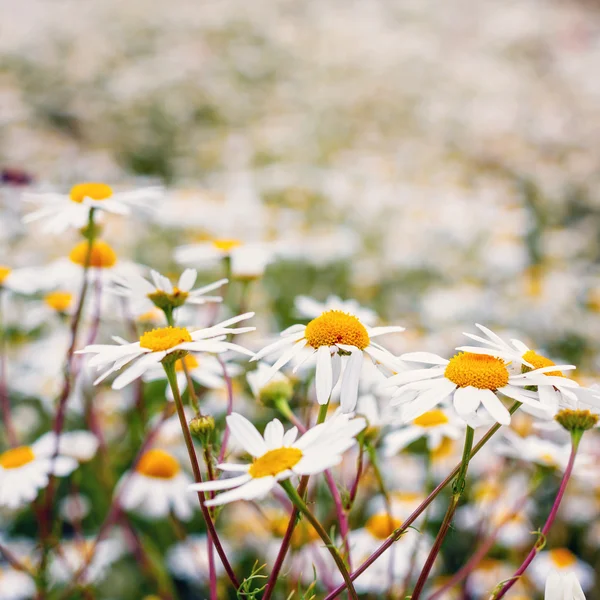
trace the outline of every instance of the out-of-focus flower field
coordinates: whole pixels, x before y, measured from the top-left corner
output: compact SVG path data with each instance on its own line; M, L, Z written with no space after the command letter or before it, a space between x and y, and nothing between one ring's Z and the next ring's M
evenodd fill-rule
M0 593L0 600L255 598L332 599L344 579L328 549L336 548L350 575L408 520L403 536L355 580L356 594L362 598L496 599L534 547L534 560L505 597L542 599L549 575L574 573L589 599L600 598L600 438L595 426L575 445L554 418L558 411L599 413L600 407L600 214L600 5L593 1L523 0L434 3L427 0L218 1L0 0ZM203 479L224 479L218 463L250 464L251 484L290 475L286 482L215 509L203 504L235 491L208 490L201 503L188 486L197 480L181 428L189 420ZM474 361L482 343L503 366L503 386L469 379L475 361L457 376L449 368L459 347ZM289 524L297 483L301 495L333 541L330 548L304 515L292 533ZM467 485L447 487L413 520L409 517L462 459ZM476 444L495 422L502 426L471 462L464 461L463 438L474 430ZM477 388L495 396L466 410L461 390ZM185 331L164 342L142 335L168 325ZM281 437L274 419L299 428L299 441ZM425 388L435 368L454 389ZM260 352L294 324L286 336L297 344ZM441 540L446 510L456 496L457 509ZM238 592L218 549L220 543L240 585ZM546 590L547 600L581 600L575 591L559 597ZM73 188L82 182L103 182L100 187ZM262 453L278 453L275 468ZM511 418L505 409L524 401ZM557 507L548 532L541 529ZM534 372L555 364L569 368ZM357 316L351 322L332 309Z

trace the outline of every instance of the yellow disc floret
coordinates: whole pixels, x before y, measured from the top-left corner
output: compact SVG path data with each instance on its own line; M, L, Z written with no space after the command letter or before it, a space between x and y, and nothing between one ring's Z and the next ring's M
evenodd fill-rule
M180 372L184 372L184 365L186 369L187 367L188 372L198 368L199 364L197 359L193 355L189 354L175 362L175 370Z
M0 455L0 466L4 469L15 469L23 466L35 460L35 455L31 447L27 446L22 446L10 449L1 454Z
M236 239L216 239L212 241L213 246L218 250L224 253L229 253L234 249L241 246L242 242Z
M521 357L526 361L532 365L535 369L547 367L556 365L556 363L549 359L543 356L538 354L532 350L530 350ZM561 371L550 371L550 372L543 373L548 376L558 376L565 377Z
M572 552L566 548L557 548L549 551L550 558L553 564L557 567L563 569L569 567L571 567L576 564L577 560L576 556Z
M97 240L93 242L90 258L89 266L97 268L111 268L117 263L117 256L115 252L109 244L101 240ZM81 266L85 266L88 253L89 241L82 241L71 250L69 257L72 262Z
M62 291L55 291L47 294L44 299L47 305L58 312L65 312L71 305L73 300L73 296L70 292Z
M142 456L137 466L136 471L141 474L149 477L161 479L172 479L180 472L180 466L177 460L171 454L159 449L151 449Z
M7 277L11 274L12 270L12 269L7 266L1 265L0 266L0 285L3 285L2 284Z
M249 474L254 478L270 476L274 476L295 466L301 459L303 455L300 449L289 447L284 447L268 451L262 456L254 460L249 470Z
M425 428L430 428L435 427L449 423L449 420L447 416L443 411L438 409L434 409L423 414L414 420L412 424Z
M397 529L402 525L402 522L398 519L391 516L386 513L379 513L370 517L366 523L365 527L373 537L380 539L384 539L388 537Z
M496 390L507 385L509 380L509 373L503 360L495 357L465 352L462 352L455 355L449 362L444 373L445 377L454 383L459 387L467 387L471 386L480 389Z
M70 198L73 202L82 203L85 198L98 201L107 199L112 196L113 192L112 188L108 185L103 183L95 183L83 183L77 184L71 188L70 194Z
M353 346L362 350L369 345L370 339L366 329L356 316L337 310L330 310L309 322L305 330L305 337L309 344L315 349L324 346L332 346L336 344L343 344Z
M140 346L151 350L154 352L159 352L168 350L184 342L191 342L192 338L188 330L184 328L168 326L169 327L158 328L144 333L140 338Z

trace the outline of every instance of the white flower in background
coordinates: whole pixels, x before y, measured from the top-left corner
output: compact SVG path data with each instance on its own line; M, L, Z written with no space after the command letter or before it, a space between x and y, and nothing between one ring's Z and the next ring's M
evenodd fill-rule
M278 371L265 383L266 379L271 367L266 363L258 361L256 369L247 373L246 378L253 395L258 401L264 393L268 393L270 389L275 391L283 386L288 390L293 391L292 383L289 378L282 373Z
M149 188L125 192L114 192L110 186L104 183L92 183L79 183L72 187L69 194L50 193L30 194L24 196L24 200L37 204L41 207L24 217L23 222L28 223L40 220L44 221L43 231L48 233L59 234L70 228L84 228L88 223L90 208L105 212L122 215L129 215L134 207L139 208L147 208L147 203L161 198L163 194L161 188Z
M373 361L398 369L398 361L394 356L371 339L386 334L404 331L403 327L385 327L367 328L356 316L332 309L322 314L305 325L294 325L281 333L282 339L265 347L256 354L253 360L257 360L277 352L282 353L265 376L265 382L276 372L294 359L299 358L304 362L308 360L316 360L316 370L315 379L317 399L322 406L328 402L342 370L342 354L347 358L341 384L340 397L341 405L344 412L350 412L354 410L357 400L359 383L364 355L369 355Z
M193 584L202 584L207 582L209 570L208 539L206 535L193 535L187 537L184 541L174 544L167 552L166 557L166 561L169 571L177 578ZM215 568L217 576L221 575L224 571L221 560L215 560ZM224 548L229 558L231 554L225 542Z
M580 559L567 548L563 547L548 550L544 550L539 553L529 567L527 571L528 578L533 582L538 589L543 590L548 577L554 573L564 576L570 573L574 575L579 582L583 591L588 591L593 587L596 578L594 568L590 565Z
M96 354L87 365L99 369L112 365L93 383L97 384L129 363L134 363L113 381L112 389L121 389L155 366L170 354L191 351L196 352L219 353L232 349L243 353L252 354L240 346L225 341L228 334L238 334L254 331L254 327L231 328L228 326L253 317L255 313L245 313L222 322L208 328L191 331L183 327L165 327L152 330L141 335L139 342L129 343L119 338L112 338L119 343L113 345L93 344L77 352L81 354Z
M200 305L210 302L222 302L222 298L218 296L206 296L207 293L221 287L227 283L227 279L223 279L205 286L193 290L197 277L197 271L193 269L186 269L181 275L176 285L172 284L170 280L156 271L150 270L152 282L138 274L125 277L114 276L113 280L114 286L111 290L119 295L129 298L134 306L133 310L136 314L151 311L155 306L162 309L171 307L176 308L186 303Z
M580 387L564 375L561 371L575 369L573 365L557 365L551 360L531 349L518 339L511 339L510 344L506 342L491 330L479 324L475 325L486 337L468 333L463 334L468 337L485 345L482 346L462 346L456 349L465 352L493 356L510 361L519 369L523 366L529 369L535 369L546 376L538 379L536 384L540 402L554 414L562 407L570 407L575 403L582 402L587 403L600 407L600 394L596 391Z
M167 518L171 511L181 520L188 521L193 515L195 509L198 504L196 499L188 492L188 487L193 481L189 475L183 471L177 458L165 451L157 448L153 448L145 452L141 457L133 473L126 472L123 476L116 492L121 494L120 499L121 506L126 510L134 512L151 519Z
M38 269L30 268L13 269L6 265L0 264L0 292L4 289L23 294L29 294L34 293L37 289L37 280L40 274Z
M50 474L58 476L67 476L76 469L78 465L77 461L69 456L59 455L53 458L54 450L47 442L47 438L41 437L41 443L37 442L30 446L21 446L9 449L0 454L0 507L7 507L11 509L17 509L36 499L39 490L44 489L48 484Z
M206 388L211 389L222 389L225 385L223 367L216 357L208 354L192 353L190 353L175 362L175 368L179 390L183 394L188 386L188 380L185 370L186 368L190 377L193 381ZM160 363L144 373L143 378L146 381L162 380L166 379L166 374ZM240 367L235 364L225 363L225 367L230 378L238 375L240 371ZM167 398L173 401L173 393L169 385L166 391Z
M338 413L329 420L310 429L297 440L298 431L295 426L286 432L278 418L267 424L263 438L250 421L236 412L226 418L231 433L237 441L254 459L251 464L238 464L226 463L218 466L224 471L242 473L236 477L190 485L190 489L201 491L212 491L229 490L206 502L207 506L219 505L238 500L248 500L264 497L279 482L296 475L306 475L319 473L340 463L342 459L342 454L356 443L355 437L366 425L365 420L361 418L352 419L347 415Z
M98 438L92 433L81 429L80 431L61 432L58 453L63 456L67 456L76 460L80 463L88 462L93 459L96 454L99 444ZM41 436L36 443L36 447L37 451L51 456L55 452L56 446L56 434L51 431Z
M449 409L435 408L422 414L400 429L393 430L386 434L384 440L383 455L391 456L399 452L418 439L425 437L430 451L437 450L445 438L456 439L462 437L464 429L463 422L455 417Z
M36 595L36 586L33 578L26 573L10 567L3 566L0 569L0 600L26 600Z
M81 522L91 512L92 504L89 498L80 494L73 494L67 496L61 500L59 507L61 517L67 522L72 524Z
M81 576L80 582L86 584L98 583L106 577L112 564L119 560L124 552L124 546L122 540L115 538L106 538L96 544L94 537L63 542L60 546L60 554L54 554L50 562L50 577L53 582L62 584L72 581L75 574L87 564L85 574Z
M304 318L313 319L325 312L332 310L336 310L356 316L361 322L368 326L374 326L379 318L376 312L369 308L361 306L357 301L352 299L344 300L335 295L331 295L323 302L319 302L308 296L301 295L296 298L294 304L299 317Z
M536 393L523 389L537 384L552 366L516 375L511 373L502 359L492 356L459 351L450 361L429 352L415 352L399 356L400 360L428 364L428 368L411 369L391 377L381 387L396 387L391 401L393 405L402 405L402 419L409 422L451 397L455 411L469 426L476 427L486 421L489 415L497 422L503 425L510 424L510 413L498 396L499 393L540 410L545 410ZM544 380L551 384L560 377L548 377ZM571 386L578 386L573 381Z
M564 572L553 571L546 579L544 600L586 600L584 593L575 573L571 572L562 573Z
M175 249L174 257L178 263L191 266L203 265L214 263L224 259L230 259L232 275L237 278L252 279L262 276L266 267L274 258L274 249L269 245L262 243L245 243L239 239L218 238L209 241L181 246Z

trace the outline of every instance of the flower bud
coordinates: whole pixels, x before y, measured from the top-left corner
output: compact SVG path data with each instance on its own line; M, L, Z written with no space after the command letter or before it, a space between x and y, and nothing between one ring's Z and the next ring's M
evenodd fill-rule
M259 390L259 401L264 405L268 407L276 407L278 403L283 402L288 403L291 399L293 395L293 386L290 381L286 379L287 380L276 380L268 383Z
M598 422L598 415L588 410L577 410L565 409L558 412L554 419L564 428L570 432L578 431L581 432L588 430L596 426Z
M209 415L198 415L189 422L190 433L204 444L208 440L215 428L215 422L213 417Z

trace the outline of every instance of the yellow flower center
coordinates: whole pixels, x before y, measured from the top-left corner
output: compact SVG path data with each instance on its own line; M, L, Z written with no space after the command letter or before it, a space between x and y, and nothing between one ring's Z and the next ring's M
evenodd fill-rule
M110 245L100 239L93 242L90 258L90 266L97 268L111 268L117 263L117 255ZM81 266L85 266L88 252L89 241L82 241L75 246L70 252L69 257L72 262Z
M570 567L576 564L577 559L573 553L566 548L557 548L549 551L549 555L552 563L559 568L565 568Z
M136 468L137 472L148 477L163 479L172 479L180 472L180 466L177 460L171 454L159 449L153 449L146 452L141 458Z
M393 493L393 497L395 501L400 502L406 502L411 503L419 501L423 498L422 494L418 492L410 492L397 492Z
M444 437L442 441L438 447L430 451L430 456L432 461L434 462L443 460L451 456L455 450L456 444L451 438Z
M23 466L35 460L35 455L31 447L27 446L20 446L6 451L0 455L0 466L5 469L15 469Z
M70 292L62 291L54 291L46 295L44 299L47 305L58 312L65 312L71 305L73 300L73 296Z
M2 265L0 265L0 285L2 284L7 277L11 274L12 270L12 269L6 266Z
M284 447L268 451L262 456L254 460L249 470L249 474L254 478L259 478L269 476L274 476L286 470L290 469L300 461L303 455L300 449L289 447Z
M556 363L549 359L543 356L538 354L532 350L530 350L521 357L526 361L532 365L535 369L547 367L556 365ZM565 377L561 371L550 371L550 372L543 373L548 376L558 376Z
M443 411L438 409L433 410L429 411L418 417L412 423L423 428L431 428L446 424L450 421Z
M193 355L189 354L180 359L175 362L175 370L180 372L184 372L184 366L187 368L188 372L194 369L198 368L199 364L196 358Z
M155 322L164 319L164 313L156 307L138 316L137 319L140 322Z
M539 456L540 461L544 463L549 466L557 466L555 458L552 454L548 453L543 454Z
M102 183L80 183L82 184L77 184L71 188L70 194L70 198L73 202L82 203L85 198L89 198L98 201L111 197L113 193L112 188L106 184Z
M369 345L370 339L367 331L357 317L338 310L330 310L309 322L305 330L305 337L309 344L315 349L324 346L332 346L339 343L356 347L362 350Z
M218 250L224 253L228 253L232 250L242 245L241 241L237 239L216 239L212 241L213 246Z
M398 519L391 516L385 513L379 513L370 517L366 523L365 527L373 537L380 539L384 539L388 537L397 529L402 525L402 522Z
M445 377L454 383L459 387L466 387L471 386L480 389L496 390L507 385L509 380L509 373L503 360L495 357L465 352L462 352L455 355L449 362L444 373Z
M291 540L291 544L292 548L297 549L308 543L316 541L320 539L319 536L312 526L305 520L299 521L294 529ZM287 530L289 522L289 517L279 516L271 520L271 528L274 534L278 537L283 538Z
M192 338L189 332L186 328L175 327L167 326L169 327L158 328L144 333L140 338L140 346L151 350L154 352L159 352L168 350L184 342L191 342Z

